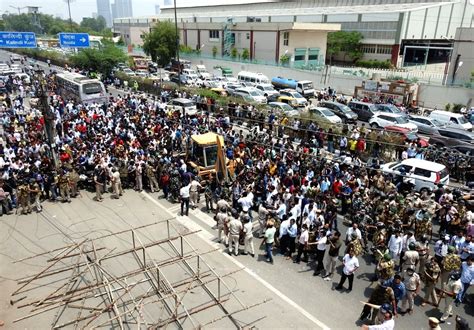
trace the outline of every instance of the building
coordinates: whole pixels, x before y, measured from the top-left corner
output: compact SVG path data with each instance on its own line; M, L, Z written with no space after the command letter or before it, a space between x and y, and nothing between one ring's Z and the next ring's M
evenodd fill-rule
M102 16L105 19L107 27L111 27L112 25L112 19L109 0L97 0L97 12L98 16Z
M282 0L227 0L225 4L207 5L196 3L191 6L179 6L177 12L179 23L225 23L230 17L234 23L254 22L263 23L336 23L341 25L341 29L347 31L358 31L364 36L362 50L366 59L390 60L393 64L401 66L438 63L448 63L457 27L474 27L474 2L470 0L298 0L294 1ZM165 5L161 10L161 14L153 17L144 18L137 24L141 26L146 20L153 24L153 20L174 20L174 10L171 1L165 1ZM128 22L117 20L113 25L118 27Z
M158 15L160 14L161 10L159 3L158 5L155 5L155 14Z
M111 6L111 11L112 17L114 20L118 17L117 14L116 4L114 3L112 3Z
M218 23L179 23L181 43L194 49L199 49L203 55L213 56L213 49L217 51L216 56L230 56L232 48L236 48L240 56L246 49L249 54L249 59L256 59L269 62L279 62L281 55L289 55L293 66L318 65L324 64L326 51L327 33L340 30L340 24L310 23L234 23L230 19L225 25Z
M116 16L113 18L129 17L133 17L132 2L132 0L115 0L115 12Z
M454 37L453 51L447 72L446 84L450 85L467 84L474 87L474 27L469 28L458 28Z
M167 7L172 6L173 2L172 4L172 0L164 0L164 6Z

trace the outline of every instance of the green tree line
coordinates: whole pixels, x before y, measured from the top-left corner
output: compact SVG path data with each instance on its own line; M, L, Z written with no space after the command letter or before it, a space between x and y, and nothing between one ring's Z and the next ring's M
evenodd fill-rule
M69 20L65 20L51 15L40 13L37 14L37 21L39 21L39 25L33 23L32 14L26 14L24 13L19 15L15 14L3 14L0 21L0 30L5 31L34 32L38 34L53 35L62 32L81 32L95 35L112 36L110 29L106 28L106 20L101 16L94 18L87 17L83 18L80 24L73 22L70 24Z

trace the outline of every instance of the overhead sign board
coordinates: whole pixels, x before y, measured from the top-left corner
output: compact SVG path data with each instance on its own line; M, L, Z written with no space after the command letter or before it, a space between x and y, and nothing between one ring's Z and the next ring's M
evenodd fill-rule
M60 47L65 48L79 48L90 47L90 45L89 34L85 33L59 33L59 39Z
M36 41L36 37L35 33L31 32L18 32L0 31L0 48L36 48L37 46Z

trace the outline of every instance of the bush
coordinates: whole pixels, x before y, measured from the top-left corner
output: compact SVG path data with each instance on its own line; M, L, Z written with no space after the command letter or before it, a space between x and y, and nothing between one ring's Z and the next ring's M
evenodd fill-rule
M452 111L455 113L460 113L461 109L465 107L465 105L457 103L454 103L452 106Z
M388 69L392 68L392 65L389 60L384 61L376 60L359 60L355 62L356 66L358 66L366 68L371 68Z
M280 64L284 66L288 64L290 60L290 56L286 54L285 54L280 57Z
M237 58L239 54L238 55L238 51L234 46L231 50L231 55L232 59L233 59Z
M243 49L243 50L241 55L243 60L248 60L250 58L250 54L248 49L247 48Z

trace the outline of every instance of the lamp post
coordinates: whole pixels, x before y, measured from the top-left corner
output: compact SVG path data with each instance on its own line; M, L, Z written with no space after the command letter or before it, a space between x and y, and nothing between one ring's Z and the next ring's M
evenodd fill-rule
M181 65L179 55L179 33L178 28L177 15L176 0L174 0L174 16L175 20L176 38L176 57L178 64L178 87L181 83Z
M28 7L18 7L10 5L9 7L14 8L12 9L17 9L18 11L18 15L22 14L21 13L21 10L26 8Z

